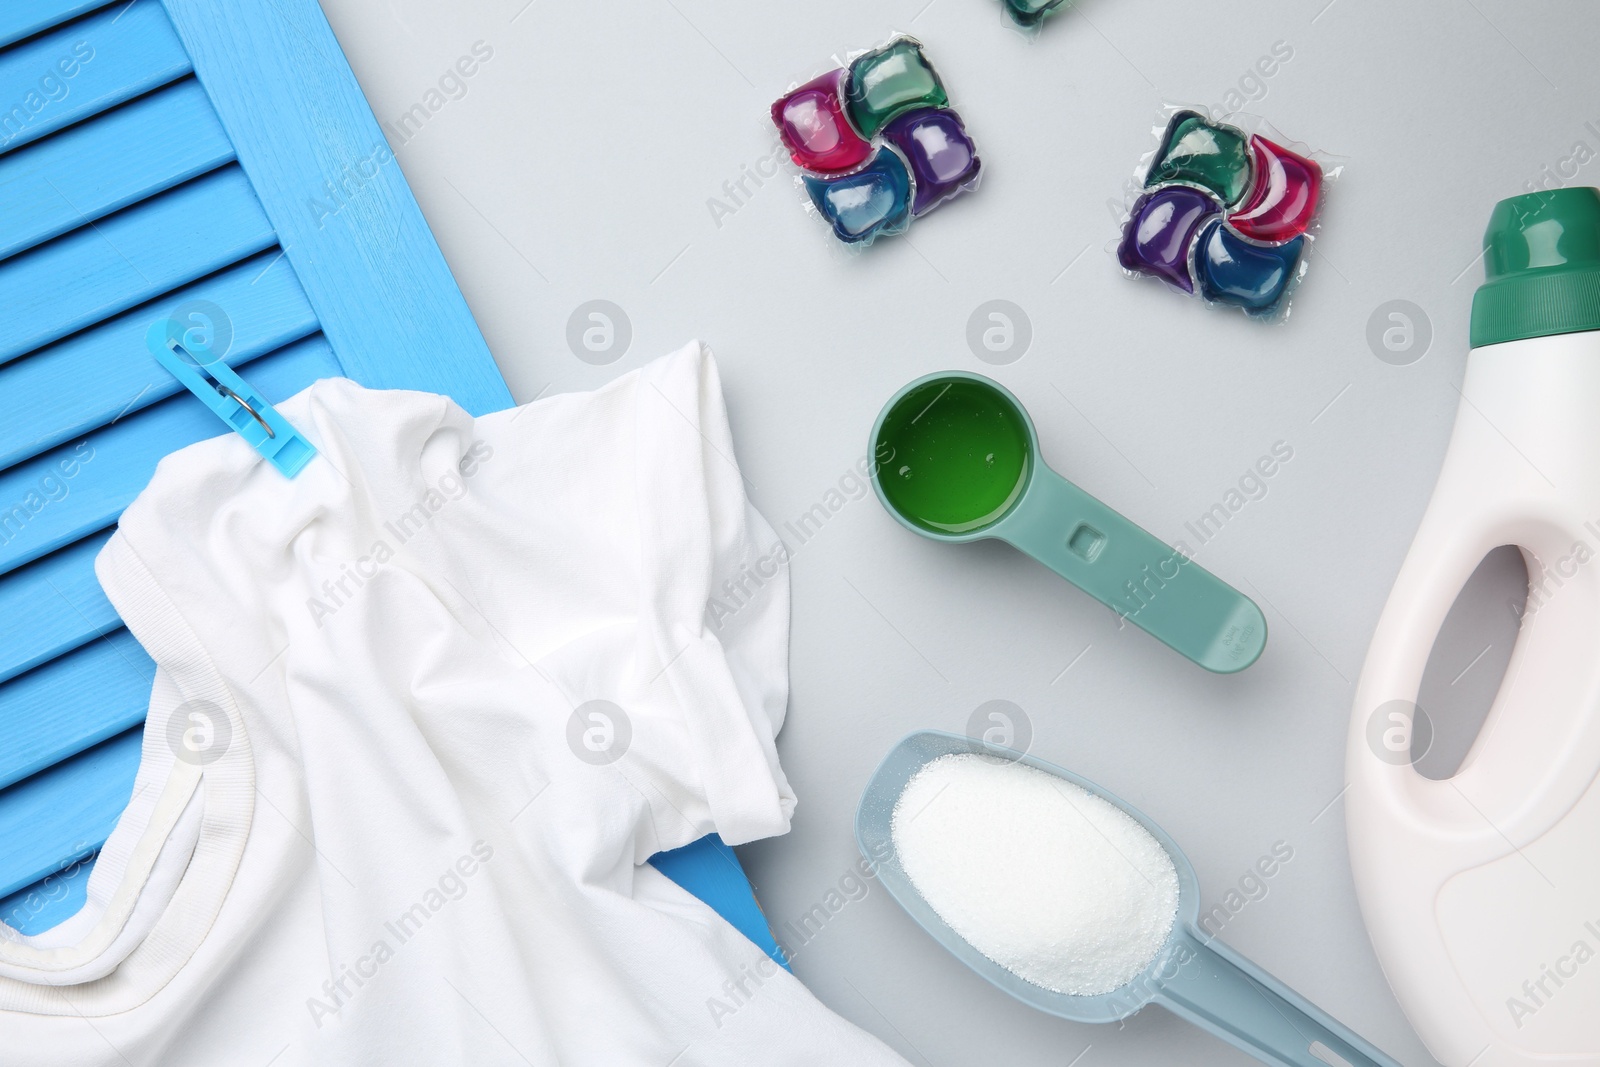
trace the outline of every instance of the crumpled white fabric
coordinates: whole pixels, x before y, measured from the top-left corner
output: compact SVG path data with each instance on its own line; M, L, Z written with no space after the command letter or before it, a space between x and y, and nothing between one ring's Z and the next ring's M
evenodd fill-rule
M97 561L106 593L162 670L146 731L146 770L158 769L171 722L206 717L216 749L177 754L161 804L118 827L90 884L104 916L93 932L115 957L104 978L66 986L11 960L0 979L0 1025L8 1059L35 1065L391 1064L714 1065L902 1064L888 1048L832 1013L712 911L642 861L716 830L732 844L785 832L795 803L773 746L787 700L788 576L744 585L737 609L708 620L707 601L778 542L743 493L713 359L696 343L590 393L565 395L475 419L443 397L322 380L279 407L322 453L294 480L283 479L234 434L200 443L167 457ZM189 852L165 844L191 802L201 804L200 824ZM158 883L164 862L182 865L176 888ZM103 953L74 965L108 970ZM162 908L136 906L151 886ZM73 952L52 942L29 951Z

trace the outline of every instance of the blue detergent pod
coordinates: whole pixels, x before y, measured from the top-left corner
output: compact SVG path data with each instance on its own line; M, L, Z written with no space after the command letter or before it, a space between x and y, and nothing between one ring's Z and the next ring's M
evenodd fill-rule
M1195 253L1195 270L1201 294L1207 300L1240 307L1253 314L1272 315L1294 278L1305 243L1304 235L1278 245L1257 244L1240 237L1219 219L1211 222L1201 234Z
M906 167L892 150L883 147L865 168L843 177L828 179L807 175L802 179L811 200L841 240L850 243L867 243L879 236L899 233L906 229L910 220L911 183Z

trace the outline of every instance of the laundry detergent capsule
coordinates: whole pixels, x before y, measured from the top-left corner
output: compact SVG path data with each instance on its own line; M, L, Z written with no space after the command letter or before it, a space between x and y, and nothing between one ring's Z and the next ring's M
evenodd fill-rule
M835 67L787 91L769 109L780 138L795 166L812 210L845 246L860 249L880 237L903 232L914 220L978 187L982 166L977 146L958 113L952 107L943 82L917 39L901 35L876 48L853 55L845 66Z
M1194 108L1170 108L1157 134L1156 148L1144 158L1131 185L1116 254L1119 265L1129 277L1154 277L1179 292L1200 297L1213 307L1235 307L1256 320L1281 320L1288 315L1290 298L1306 270L1307 254L1316 235L1325 189L1341 170L1337 159L1299 145L1290 146L1259 119L1232 114L1225 122Z

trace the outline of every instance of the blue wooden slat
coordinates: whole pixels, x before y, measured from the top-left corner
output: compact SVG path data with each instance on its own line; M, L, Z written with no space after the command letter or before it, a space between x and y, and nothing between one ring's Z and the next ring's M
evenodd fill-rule
M149 356L144 337L151 321L175 314L201 300L221 309L234 338L223 359L235 368L316 331L316 318L291 269L274 248L237 265L0 367L0 468L14 464L182 391L181 383Z
M105 530L0 577L0 683L122 626L101 588L93 570L94 559L111 533Z
M12 0L0 6L0 48L43 31L76 16L106 5L108 0L29 0L25 2Z
M103 844L130 798L140 756L142 728L134 728L20 782L0 794L4 801L0 806L0 897L30 886Z
M0 729L7 741L0 753L0 787L8 786L145 721L155 670L154 663L126 628L118 630L0 686Z
M0 152L7 152L67 126L189 74L189 58L161 4L145 1L106 9L0 53Z
M166 0L169 14L252 181L328 337L350 377L371 387L417 389L446 393L475 415L510 406L511 396L320 9L313 0L228 1Z
M75 859L66 869L47 875L44 879L9 896L0 901L0 921L24 935L34 935L48 930L78 912L86 902L88 881L99 853L94 853L81 859Z
M182 77L191 70L190 60L159 3L145 1L108 8L0 53L0 151L12 149ZM8 7L20 0L7 0Z
M200 85L190 77L0 158L0 250L0 260L231 161L234 152Z
M0 341L0 361L10 359L272 246L276 238L242 171L232 164L0 263L0 304L7 312L7 327Z
M147 484L160 458L178 447L225 432L221 421L193 397L185 393L0 473L0 574L107 527ZM320 334L253 363L248 381L276 404L319 378L341 374L339 362Z

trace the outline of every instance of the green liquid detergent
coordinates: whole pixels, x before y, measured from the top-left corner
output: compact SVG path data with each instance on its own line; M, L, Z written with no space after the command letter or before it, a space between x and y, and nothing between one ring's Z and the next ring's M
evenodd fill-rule
M1027 553L1131 622L1207 669L1224 673L1242 670L1257 658L1265 644L1266 626L1259 609L1242 594L1053 471L1037 454L1036 434L1022 404L997 382L968 372L952 371L917 379L898 392L884 408L872 432L873 484L883 504L902 524L921 535L949 543L998 538Z
M946 533L964 533L984 527L1002 517L1023 493L1031 467L1030 437L1024 414L1001 393L979 381L946 377L907 391L885 416L878 439L879 484L892 507L911 522L926 529Z

